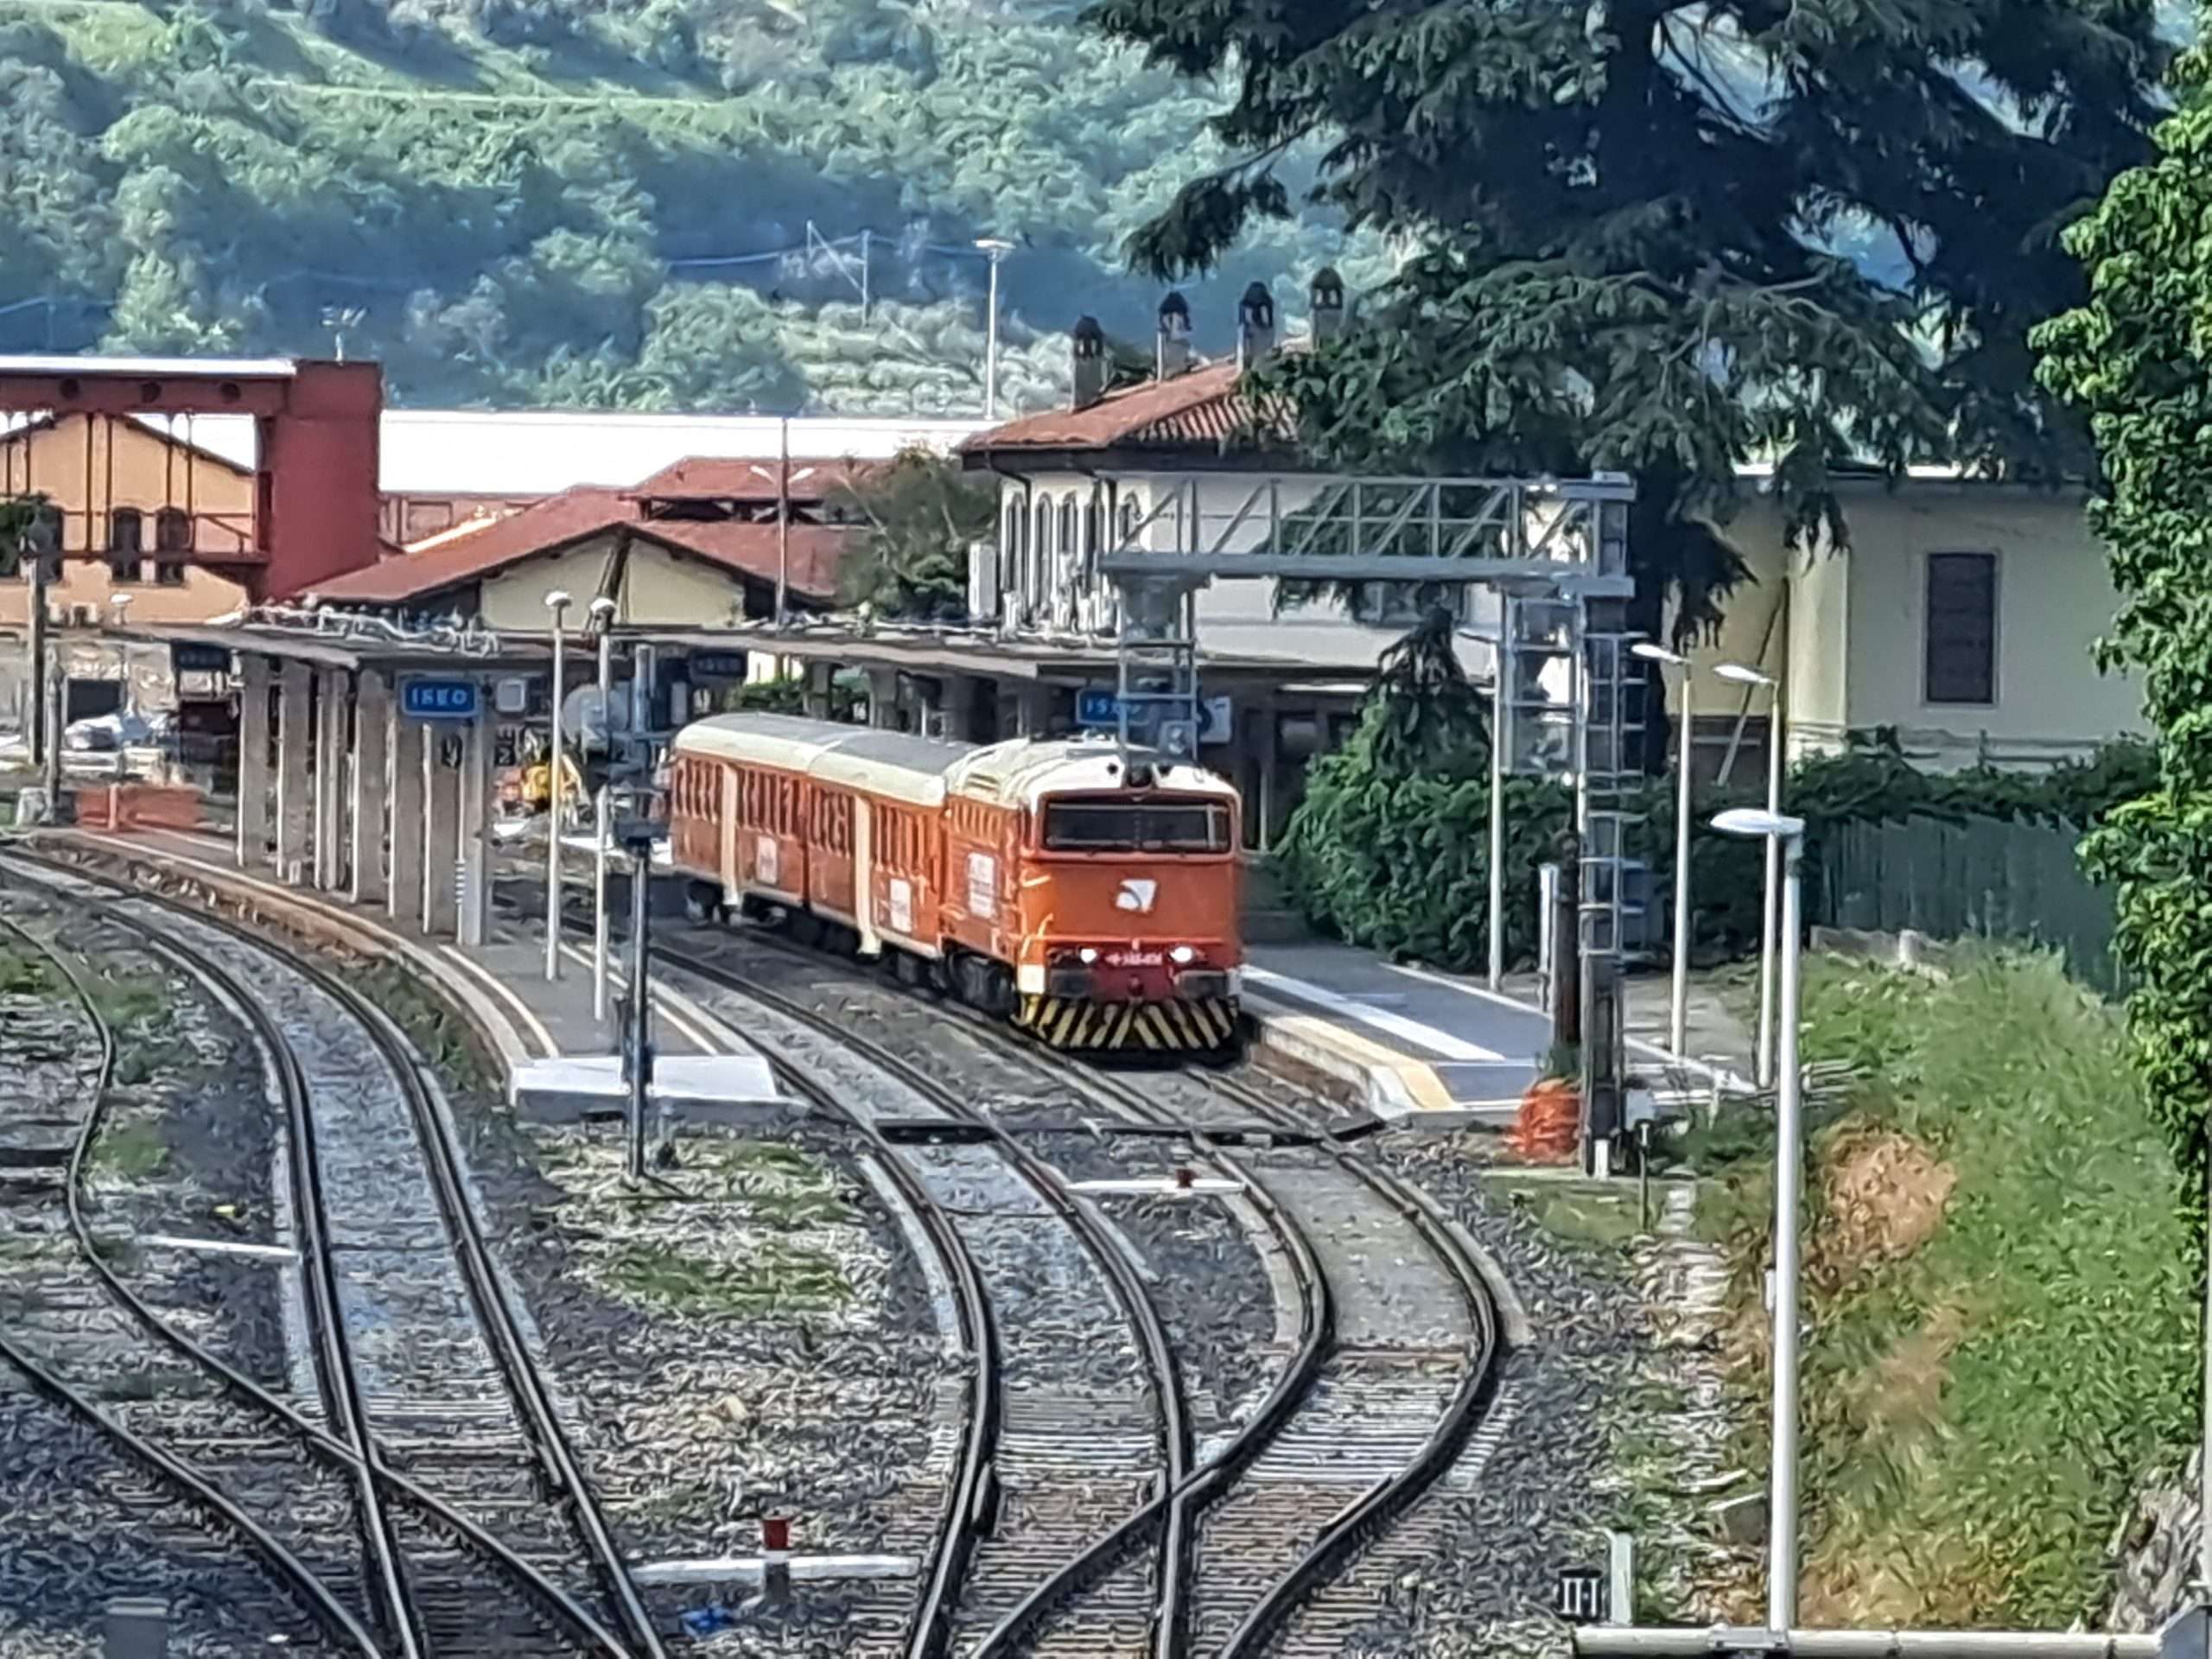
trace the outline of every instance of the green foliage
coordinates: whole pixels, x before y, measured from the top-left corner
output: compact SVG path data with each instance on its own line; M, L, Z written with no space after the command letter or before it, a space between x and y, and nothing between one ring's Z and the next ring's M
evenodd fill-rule
M840 575L840 598L849 607L868 603L880 615L923 619L965 615L969 545L989 537L995 520L997 493L995 480L966 474L957 461L911 448L887 467L869 471L851 486L841 486L834 501L864 519L868 533L848 555Z
M735 689L728 696L727 706L733 710L798 715L804 710L804 680L798 676L784 676L772 680L749 682Z
M2054 232L2119 170L2142 158L2167 48L2150 0L1916 0L1562 6L1554 0L1499 0L1399 18L1357 0L1097 0L1101 25L1185 74L1225 79L1236 99L1212 125L1228 164L1193 163L1174 205L1134 239L1136 262L1164 274L1208 266L1252 225L1318 202L1414 251L1334 349L1285 357L1268 380L1294 399L1310 446L1335 463L1477 474L1629 472L1639 484L1629 545L1639 582L1630 623L1655 639L1671 591L1678 640L1710 624L1745 567L1719 533L1739 505L1738 463L1770 461L1788 524L1801 544L1847 543L1832 468L1954 461L2047 477L2081 461L2080 434L2037 397L2024 330L2082 293ZM1321 141L1331 145L1303 194L1281 162Z
M2212 474L2204 464L2203 435L2212 408L2212 341L2204 330L2205 303L2212 293L2212 247L2201 234L2212 205L2212 60L2199 51L2185 59L2175 77L2183 107L2157 131L2157 160L2116 180L2097 208L2070 232L2067 244L2088 270L2088 301L2039 331L2044 383L2088 415L2103 470L2090 521L2106 543L2121 607L2101 655L2138 675L2157 741L2157 776L2086 842L2092 871L2118 889L2119 950L2136 977L2129 1001L2138 1062L2179 1164L2182 1201L2202 1219L2206 1175L2208 1109L2212 1109L2212 1046L2203 1013L2212 1003L2212 915L2202 898L2212 838Z
M1827 957L1808 963L1805 981L1804 1057L1850 1066L1852 1081L1812 1132L1806 1251L1809 1341L1804 1348L1805 1465L1822 1471L1808 1489L1808 1593L1836 1608L1836 1624L2059 1629L2097 1614L2110 1586L2105 1547L2145 1469L2194 1438L2195 1260L2187 1227L2164 1195L2173 1168L2134 1076L2120 1020L2063 977L2055 959L1990 954L1966 957L1944 981ZM1772 1210L1770 1136L1744 1136L1732 1159L1703 1149L1708 1222L1726 1237L1742 1329L1757 1331ZM1738 1376L1747 1395L1764 1399L1766 1355L1753 1344ZM1761 1466L1764 1447L1745 1444L1746 1466Z
M1015 242L1002 275L1001 395L1016 405L1054 394L1065 381L1065 328L1083 311L1149 339L1151 298L1121 274L1122 241L1170 198L1182 162L1222 156L1202 127L1218 99L1079 28L1067 6L975 0L811 0L804 7L744 0L167 0L158 10L117 3L12 8L0 16L0 350L329 352L342 313L348 354L382 359L399 402L564 404L948 415L980 409L985 267L972 242L988 232ZM1198 304L1210 346L1225 341L1236 287L1255 277L1294 283L1322 261L1380 273L1380 240L1346 238L1322 218L1241 254Z
M1394 653L1347 744L1313 765L1279 862L1287 889L1313 925L1356 944L1451 968L1471 969L1486 963L1489 788L1484 710L1455 671L1408 669L1422 654L1410 641ZM1979 767L1946 775L1920 772L1875 734L1840 754L1808 760L1792 769L1784 799L1808 823L1808 914L1825 914L1817 877L1822 837L1846 823L1980 817L2088 826L2138 792L2152 772L2149 752L2137 743L2112 744L2093 760L2033 774ZM1755 844L1711 829L1710 816L1726 806L1761 804L1763 785L1701 794L1690 844L1698 929L1693 952L1707 958L1735 955L1758 938L1763 894L1762 854ZM1559 859L1572 824L1572 795L1564 786L1539 779L1507 779L1504 910L1509 960L1527 961L1536 948L1540 867ZM1663 887L1673 880L1672 780L1657 780L1639 804L1629 849Z

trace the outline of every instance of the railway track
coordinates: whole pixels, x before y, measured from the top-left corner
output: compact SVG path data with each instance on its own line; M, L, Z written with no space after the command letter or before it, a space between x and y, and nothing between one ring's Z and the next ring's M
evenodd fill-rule
M1001 1659L1067 1628L1078 1643L1096 1641L1084 1596L1124 1542L1178 1521L1191 1548L1181 1626L1155 1625L1154 1653L1250 1659L1269 1651L1319 1658L1347 1651L1376 1586L1332 1600L1321 1592L1357 1561L1387 1582L1395 1554L1420 1554L1419 1525L1408 1528L1404 1552L1370 1548L1446 1479L1475 1435L1496 1385L1500 1352L1497 1306L1472 1253L1437 1208L1408 1183L1328 1140L1281 1105L1233 1077L1193 1067L1176 1078L1185 1109L1166 1109L1123 1077L1070 1066L963 1010L950 1010L988 1044L1124 1121L1185 1132L1202 1156L1240 1183L1289 1259L1300 1289L1301 1341L1257 1411L1203 1459L1192 1478L1154 1495L1117 1530L1068 1559L992 1630L974 1654ZM784 1014L894 1070L913 1063L721 963L661 945L670 963ZM1320 1147L1268 1179L1206 1137L1225 1118L1273 1124L1291 1138ZM1416 1264L1377 1294L1344 1257L1349 1254ZM1312 1239L1350 1228L1352 1242L1325 1272ZM1456 1307L1456 1318L1423 1322L1421 1308ZM1355 1310L1346 1330L1338 1328L1338 1304ZM1332 1274L1357 1287L1331 1289Z
M366 1651L411 1656L575 1652L661 1659L662 1642L563 1432L551 1395L480 1230L452 1127L413 1049L388 1019L321 965L156 895L131 892L10 856L3 865L135 936L139 945L196 981L255 1034L286 1109L295 1177L288 1197L304 1279L294 1310L318 1362L294 1378L296 1405L255 1383L180 1332L99 1260L73 1179L69 1196L81 1251L130 1316L276 1429L351 1482L365 1545L367 1595L355 1597L378 1628Z
M1185 1488L1191 1478L1191 1428L1166 1331L1123 1243L1094 1209L1069 1194L1042 1160L943 1081L830 1019L709 960L671 954L670 962L832 1046L896 1083L931 1118L975 1136L968 1144L912 1146L897 1151L957 1226L993 1305L1002 1345L1002 1388L993 1466L995 1501L963 1525L967 1570L957 1604L943 1609L942 1644L932 1651L957 1656L1032 1652L1109 1659L1114 1655L1180 1655L1190 1537L1186 1515L1168 1515L1160 1494ZM875 1109L847 1098L841 1108L849 1116L874 1117ZM1079 1257L1054 1242L1064 1233L1080 1242ZM787 1047L779 1064L804 1076Z

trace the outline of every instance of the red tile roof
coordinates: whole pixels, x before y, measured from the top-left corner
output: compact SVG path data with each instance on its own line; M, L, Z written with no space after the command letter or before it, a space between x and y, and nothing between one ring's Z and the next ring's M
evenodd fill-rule
M764 582L775 581L779 557L779 529L774 524L639 518L637 501L626 492L578 486L503 518L485 520L480 528L316 585L317 597L338 604L401 605L482 578L525 559L556 551L626 525L637 538ZM793 524L790 531L790 588L795 597L828 603L836 594L840 562L859 535L855 530Z
M651 475L625 494L661 499L772 499L778 493L779 457L760 459L698 457L680 461ZM801 502L818 502L841 486L851 483L886 464L848 460L810 460L795 457L791 461L790 499Z
M1292 412L1281 399L1257 400L1238 393L1239 367L1232 361L1197 368L1167 380L1152 380L1111 392L1088 408L1056 410L1023 417L969 438L959 448L964 455L1009 451L1096 450L1132 448L1165 449L1224 447L1234 435L1250 429L1268 439L1287 441L1294 435Z

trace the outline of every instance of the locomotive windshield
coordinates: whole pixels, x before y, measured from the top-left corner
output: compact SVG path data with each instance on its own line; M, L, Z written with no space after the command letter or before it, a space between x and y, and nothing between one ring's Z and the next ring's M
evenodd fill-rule
M1230 850L1230 817L1226 803L1205 801L1135 804L1117 800L1059 800L1048 803L1044 812L1043 846L1047 852L1156 852L1221 854Z

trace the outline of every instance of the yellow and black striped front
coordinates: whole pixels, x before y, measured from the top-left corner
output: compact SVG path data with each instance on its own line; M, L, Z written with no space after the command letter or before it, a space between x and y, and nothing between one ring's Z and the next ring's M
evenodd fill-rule
M1070 1052L1209 1052L1232 1047L1239 1036L1241 1020L1235 1000L1223 998L1147 1002L1103 1002L1077 999L1025 995L1014 1015L1014 1022L1054 1049Z

